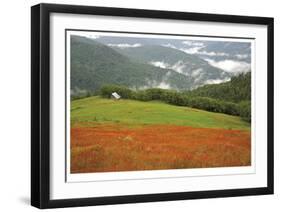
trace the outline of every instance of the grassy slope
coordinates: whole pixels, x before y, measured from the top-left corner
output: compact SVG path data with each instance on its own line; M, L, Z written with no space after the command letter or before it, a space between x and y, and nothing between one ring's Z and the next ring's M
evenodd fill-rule
M129 100L124 100L116 101L108 99L104 99L99 97L91 97L88 98L77 100L71 102L71 122L73 126L79 125L93 126L97 124L113 124L111 123L133 126L155 124L167 124L185 126L197 127L214 128L233 129L250 130L250 124L241 120L240 117L232 116L218 113L214 113L201 110L184 107L174 106L159 102L144 102Z

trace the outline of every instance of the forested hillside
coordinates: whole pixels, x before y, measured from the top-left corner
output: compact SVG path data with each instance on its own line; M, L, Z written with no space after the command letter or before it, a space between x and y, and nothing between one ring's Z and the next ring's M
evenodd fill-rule
M195 55L186 53L177 49L162 46L150 45L143 46L134 48L121 48L115 47L114 49L124 55L137 61L141 61L156 66L175 70L177 72L190 77L192 80L192 88L197 88L195 87L201 86L209 82L222 82L226 81L230 79L231 75L223 70L210 65L208 62Z
M233 76L229 82L224 82L226 83L207 85L203 86L191 91L185 92L188 94L192 96L210 97L213 98L221 100L235 102L237 103L243 101L250 101L251 99L251 72L246 73L238 75L239 76Z
M78 36L71 36L71 85L72 93L74 93L78 90L86 90L92 92L96 91L104 84L112 84L123 85L131 88L138 89L149 87L157 87L177 89L182 90L191 88L192 84L191 78L176 72L176 71L169 69L163 69L155 66L134 61L123 55L111 48L87 38Z

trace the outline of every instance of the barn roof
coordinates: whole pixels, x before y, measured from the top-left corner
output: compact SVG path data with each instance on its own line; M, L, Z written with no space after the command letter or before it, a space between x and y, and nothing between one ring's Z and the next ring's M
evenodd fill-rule
M112 95L114 98L119 99L122 97L116 92L113 92Z

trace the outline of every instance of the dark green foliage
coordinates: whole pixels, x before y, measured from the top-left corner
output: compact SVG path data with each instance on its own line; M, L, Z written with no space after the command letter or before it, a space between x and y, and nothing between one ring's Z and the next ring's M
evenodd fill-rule
M149 100L157 100L161 99L161 97L165 91L164 89L156 88L149 88L151 89L146 89L145 91L146 95Z
M176 91L175 91L167 90L169 91L165 91L161 97L163 98L159 99L167 103L180 106L187 106L189 105L189 101L188 97Z
M203 86L191 91L187 91L186 93L192 96L197 96L208 97L218 99L225 101L228 101L238 103L245 100L251 101L251 72L249 72L244 74L240 74L231 78L231 81L225 83L208 85Z
M191 107L205 110L213 112L226 113L225 108L224 102L213 99L206 97L191 97L190 105ZM235 115L235 114L228 113L228 114Z
M224 113L229 114L236 115L240 115L239 108L237 104L236 103L228 102L223 102L224 106Z
M248 122L251 122L251 102L249 101L243 101L239 103L239 114L242 118L243 119Z
M150 101L152 100L150 96L148 96L146 91L145 90L141 90L133 93L133 97L132 99L143 101Z
M231 81L224 83L212 85L207 85L203 86L191 91L183 92L187 95L194 97L206 97L216 99L224 102L222 105L224 104L224 113L230 114L237 115L241 116L245 121L251 122L251 72L243 74L240 74L231 78Z
M180 93L174 93L174 95L171 91L171 93L167 93L162 100L168 103L175 105L182 106L186 106L204 110L215 112L223 113L231 115L239 115L238 107L237 104L214 99L206 97L193 97Z

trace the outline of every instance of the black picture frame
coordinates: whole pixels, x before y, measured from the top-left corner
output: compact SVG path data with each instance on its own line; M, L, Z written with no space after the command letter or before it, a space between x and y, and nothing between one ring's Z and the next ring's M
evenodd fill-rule
M274 190L274 180L273 131L274 117L273 90L274 86L273 59L274 46L273 39L273 18L227 15L178 12L149 10L115 8L50 4L39 4L31 7L31 131L31 205L40 208L51 208L116 204L146 202L165 201L206 198L228 197L252 195L258 195L273 194ZM208 191L202 191L170 193L134 195L70 199L50 200L50 130L50 67L49 63L50 59L50 13L59 13L80 14L114 16L151 18L181 20L206 21L213 22L262 25L267 26L267 44L268 48L267 61L267 74L268 78L267 83L268 94L267 105L267 127L267 162L267 186L263 187L239 189L232 189Z

